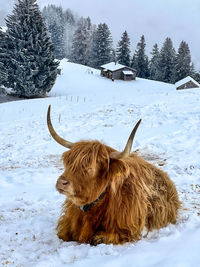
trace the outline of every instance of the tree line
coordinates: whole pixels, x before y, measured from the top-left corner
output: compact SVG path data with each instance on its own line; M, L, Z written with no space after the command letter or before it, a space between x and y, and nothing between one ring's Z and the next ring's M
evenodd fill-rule
M55 56L60 59L66 57L73 62L78 63L96 68L111 61L116 61L119 63L130 67L136 69L138 77L166 82L173 83L189 75L200 81L200 74L195 71L194 65L191 61L191 56L189 46L184 40L179 45L177 53L173 45L171 38L167 37L160 49L157 43L154 45L149 58L146 53L146 44L144 35L142 35L132 56L130 48L131 46L130 39L127 31L124 31L117 45L116 49L114 49L110 29L106 23L101 23L98 25L93 25L90 18L86 18L75 16L71 10L63 11L63 9L54 5L49 5L42 10L42 12L52 39L56 47ZM67 40L66 36L71 36Z

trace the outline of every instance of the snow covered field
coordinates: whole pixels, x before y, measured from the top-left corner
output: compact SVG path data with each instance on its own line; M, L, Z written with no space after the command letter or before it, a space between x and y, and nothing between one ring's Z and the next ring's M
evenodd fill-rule
M58 78L49 98L12 102L0 104L0 266L33 266L42 267L83 266L125 266L154 266L187 267L200 266L200 114L200 89L176 91L174 85L140 79L131 82L113 81L100 77L99 72L80 65L67 63L64 59L61 63L62 73ZM133 150L138 149L140 154L150 161L166 171L177 186L180 198L183 202L183 208L180 212L177 225L171 225L158 231L154 231L137 243L129 243L122 246L106 245L102 244L95 247L74 242L63 242L57 238L55 229L64 197L57 192L55 188L56 179L62 172L61 154L66 150L57 144L49 135L46 124L46 113L48 104L52 104L52 120L58 133L72 142L82 139L97 139L119 150L123 149L133 125L142 117L142 122L136 134Z

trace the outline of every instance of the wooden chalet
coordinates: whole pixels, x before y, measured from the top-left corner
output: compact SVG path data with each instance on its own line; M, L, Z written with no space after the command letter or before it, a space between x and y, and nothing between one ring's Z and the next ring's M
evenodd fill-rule
M135 80L136 78L136 70L118 63L112 62L110 62L110 63L103 65L100 67L101 73L102 76L113 80L113 81L116 79L120 79L126 81Z
M5 26L0 26L0 31L2 32L6 32L7 27Z
M191 77L189 76L185 77L187 78L182 79L179 81L175 83L176 89L179 90L185 89L198 88L200 87L200 84Z

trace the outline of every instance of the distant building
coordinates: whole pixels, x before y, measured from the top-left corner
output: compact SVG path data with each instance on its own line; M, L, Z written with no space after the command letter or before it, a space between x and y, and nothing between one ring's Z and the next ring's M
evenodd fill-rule
M113 80L117 79L126 80L124 81L135 80L136 78L136 70L118 63L112 62L109 63L104 65L103 64L100 68L102 77L103 76Z
M0 26L0 31L5 32L6 32L7 28L6 26Z
M62 72L61 68L57 68L57 74L60 75L62 74Z
M200 84L191 77L189 76L185 77L187 78L182 79L179 81L175 83L176 89L179 90L185 89L198 88L200 87Z

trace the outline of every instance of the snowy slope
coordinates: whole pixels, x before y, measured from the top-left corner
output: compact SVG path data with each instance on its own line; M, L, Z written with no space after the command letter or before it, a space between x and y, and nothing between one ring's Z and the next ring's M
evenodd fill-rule
M85 266L174 266L200 266L199 252L200 230L200 89L181 91L176 91L174 85L140 79L128 82L110 80L100 77L99 71L79 65L66 62L64 59L61 63L62 73L58 78L49 98L4 103L0 105L0 238L0 266L36 266L40 267ZM57 144L49 135L46 125L46 113L48 104L52 104L52 121L60 135L73 142L82 139L97 139L117 149L122 150L133 126L138 119L142 117L142 123L139 128L136 136L133 149L139 149L139 153L147 159L168 172L170 176L177 186L180 197L183 202L183 208L180 212L178 224L169 226L158 231L154 231L137 243L132 243L121 246L106 245L102 244L95 247L74 242L63 242L57 238L55 229L64 197L55 190L56 179L62 172L61 154L66 150Z

